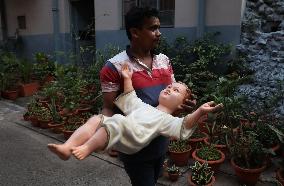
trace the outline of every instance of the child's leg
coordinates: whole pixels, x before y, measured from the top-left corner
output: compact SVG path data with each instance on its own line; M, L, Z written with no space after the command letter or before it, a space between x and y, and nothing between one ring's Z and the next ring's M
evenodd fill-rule
M48 144L48 148L60 158L63 160L67 160L70 158L71 154L71 149L72 147L76 147L83 144L93 136L97 129L101 121L101 117L100 117L96 115L91 118L83 125L76 130L64 144Z
M108 135L106 131L105 127L101 127L87 142L80 146L72 148L72 153L77 159L82 160L84 159L93 152L96 151L102 150L106 147L108 140Z

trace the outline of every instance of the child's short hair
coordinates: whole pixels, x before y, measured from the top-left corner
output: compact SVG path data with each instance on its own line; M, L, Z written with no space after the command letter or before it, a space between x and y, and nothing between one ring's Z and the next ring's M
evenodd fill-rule
M185 86L186 88L186 94L184 100L185 101L187 99L192 99L192 92L189 88L184 82L179 81L176 83L179 83Z

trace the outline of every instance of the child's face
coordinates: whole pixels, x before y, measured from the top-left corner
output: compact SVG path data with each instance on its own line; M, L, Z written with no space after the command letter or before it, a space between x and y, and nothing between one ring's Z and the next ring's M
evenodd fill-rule
M173 110L174 109L178 108L179 105L182 105L187 95L188 95L186 86L180 83L175 82L175 83L172 84L167 86L164 90L162 90L159 96L159 103L169 108L170 106Z

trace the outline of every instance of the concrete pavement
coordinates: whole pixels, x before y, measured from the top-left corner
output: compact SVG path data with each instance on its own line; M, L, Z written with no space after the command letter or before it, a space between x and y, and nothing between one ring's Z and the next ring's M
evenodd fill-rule
M28 98L18 98L15 102L6 100L0 100L0 185L38 185L42 186L49 185L97 185L101 186L114 185L122 185L124 186L131 185L128 177L123 168L122 164L117 158L113 158L103 153L94 153L89 157L83 161L77 161L74 157L67 161L62 161L49 151L46 146L49 143L61 143L65 141L62 134L54 134L47 129L43 129L32 127L30 123L23 120L22 115L26 110L25 108ZM221 166L220 171L216 174L217 180L215 186L237 186L239 185L233 172L227 162ZM187 185L188 167L182 167L183 174L176 183L169 182L164 176L160 178L157 185L183 186ZM273 185L275 167L272 167L264 172L256 186L268 186Z

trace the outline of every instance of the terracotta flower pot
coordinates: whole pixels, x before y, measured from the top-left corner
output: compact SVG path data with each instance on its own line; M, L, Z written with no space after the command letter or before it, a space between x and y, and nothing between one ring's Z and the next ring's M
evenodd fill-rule
M197 151L200 149L195 149L197 150L193 151L192 156L193 159L201 163L202 164L206 162L208 163L208 164L212 169L212 170L216 172L219 168L219 166L223 163L225 159L225 155L222 151L218 150L217 151L221 154L221 158L218 160L209 160L209 161L202 159L201 158L197 156Z
M64 128L64 124L62 123L49 123L48 126L52 132L53 132L57 134L62 133L62 132Z
M65 130L61 131L63 132L64 137L66 140L70 138L69 137L75 132L73 131Z
M189 149L183 152L179 152L169 151L169 155L171 160L174 160L172 161L176 164L174 165L181 166L185 166L189 163L188 162L190 155L191 149Z
M228 150L226 145L220 144L212 144L214 147L221 151L225 154L225 157L228 153ZM210 140L209 138L205 138L204 141L205 144L207 145L211 144L210 143L209 139Z
M23 118L25 121L29 121L30 120L30 116L27 111L23 116Z
M204 139L209 137L208 136L205 132L202 132L202 133L204 136L200 138L189 138L188 142L189 140L189 144L191 147L191 154L197 147L198 149L198 145L201 143L204 143Z
M49 128L48 124L51 122L48 120L40 120L39 118L38 123L39 121L39 127L43 129L45 129Z
M19 92L18 94L19 91L17 90L5 90L3 91L2 92L2 97L6 99L12 100L16 100L18 97Z
M173 182L177 181L179 177L179 173L169 173L168 171L168 176L169 180Z
M37 118L38 117L33 116L29 116L31 117L29 118L32 126L37 127L41 126L39 124L39 122Z
M31 82L33 83L21 84L19 90L19 95L22 97L31 96L35 94L38 90L39 89L39 85L38 82Z
M260 175L264 170L266 166L266 164L265 164L258 168L250 169L243 168L239 166L235 163L234 158L231 159L231 164L237 176L241 183L243 183L247 185L255 185L257 182Z
M191 175L187 177L189 178L187 179L188 181L188 185L191 186L197 186L197 184L195 184L192 180L192 176ZM216 180L215 176L212 176L211 181L207 184L204 186L213 186Z

